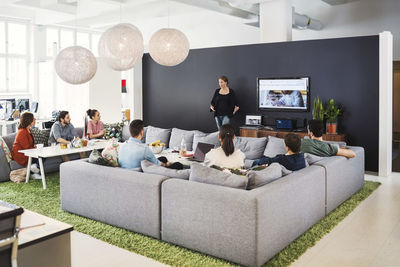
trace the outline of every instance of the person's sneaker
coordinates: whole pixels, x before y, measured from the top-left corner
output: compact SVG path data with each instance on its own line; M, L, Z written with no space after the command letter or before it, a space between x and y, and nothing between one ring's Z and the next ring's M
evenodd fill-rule
M42 179L41 175L37 173L33 173L32 175L31 173L31 178L36 179Z
M30 169L31 171L32 172L37 174L40 173L40 169L38 167L36 163L32 164Z

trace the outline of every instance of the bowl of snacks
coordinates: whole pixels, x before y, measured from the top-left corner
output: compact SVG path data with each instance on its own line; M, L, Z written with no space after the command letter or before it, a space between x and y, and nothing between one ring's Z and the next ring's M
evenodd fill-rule
M161 142L161 140L158 140L150 144L149 145L150 148L154 154L158 154L162 152L163 151L165 147L165 143Z

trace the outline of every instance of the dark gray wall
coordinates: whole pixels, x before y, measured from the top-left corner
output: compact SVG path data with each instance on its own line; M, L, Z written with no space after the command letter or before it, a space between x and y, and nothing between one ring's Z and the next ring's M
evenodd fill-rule
M217 131L213 115L209 110L209 105L214 92L218 86L217 77L225 74L229 79L229 86L236 92L240 105L240 111L234 118L232 123L237 129L244 123L245 114L263 114L265 123L277 118L312 118L311 112L269 112L257 110L256 95L257 88L256 77L290 77L309 76L310 80L311 100L318 96L325 101L333 97L338 104L343 106L344 112L340 122L339 131L348 134L350 144L364 147L366 151L366 170L377 171L378 167L379 64L379 36L360 37L303 41L198 49L191 50L187 59L176 67L165 67L155 63L147 53L143 58L143 98L144 120L146 124L167 128L197 129L206 132Z

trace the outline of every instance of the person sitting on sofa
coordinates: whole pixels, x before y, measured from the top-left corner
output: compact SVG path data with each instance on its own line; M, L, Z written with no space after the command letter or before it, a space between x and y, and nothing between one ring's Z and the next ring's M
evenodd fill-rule
M79 137L73 125L72 125L70 116L68 111L61 111L58 116L56 122L52 125L50 133L49 141L50 145L52 143L56 143L69 144L73 139L75 137L79 138Z
M268 165L272 163L276 162L282 165L287 169L293 171L299 170L306 167L306 163L305 161L304 154L300 152L301 144L301 140L299 136L295 134L287 134L284 140L287 153L278 155L272 158L264 156L261 158L253 161L252 166L263 165L267 164Z
M31 127L35 125L36 120L33 114L29 112L26 112L21 115L17 133L12 149L12 157L19 165L23 166L27 166L28 162L28 157L18 151L22 150L35 148L34 139L31 133ZM42 177L38 174L40 171L37 165L39 161L35 158L32 158L32 162L30 170L33 174L33 178L40 178Z
M168 161L166 157L161 157L157 159L149 147L141 142L144 135L144 124L142 120L134 120L129 124L129 129L131 136L125 143L121 144L119 149L118 156L118 161L119 165L123 168L129 169L140 168L142 160L147 160L155 164L165 167L173 169L183 169L183 165L179 162L171 163Z
M88 136L89 139L102 138L104 135L104 126L103 124L100 120L100 114L98 110L94 109L90 109L86 111L87 115L85 119L85 136ZM88 122L87 117L91 118Z
M245 154L238 149L235 149L233 141L235 137L234 130L232 126L228 124L225 124L220 127L218 138L221 143L221 147L210 150L205 156L204 164L207 166L215 165L224 168L240 168L244 166Z
M309 153L315 155L324 157L335 156L335 155L339 156L343 156L347 158L353 158L356 156L353 150L344 148L339 148L338 146L323 141L322 137L323 135L323 122L319 120L310 120L308 126L308 133L311 139L302 139L301 144L301 152L305 153Z

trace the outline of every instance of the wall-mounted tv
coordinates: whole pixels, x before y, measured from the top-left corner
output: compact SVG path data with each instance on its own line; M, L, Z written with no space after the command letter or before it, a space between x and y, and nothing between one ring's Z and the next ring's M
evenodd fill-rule
M308 111L309 109L310 86L309 77L296 77L294 78L257 78L257 101L259 110L282 111Z

